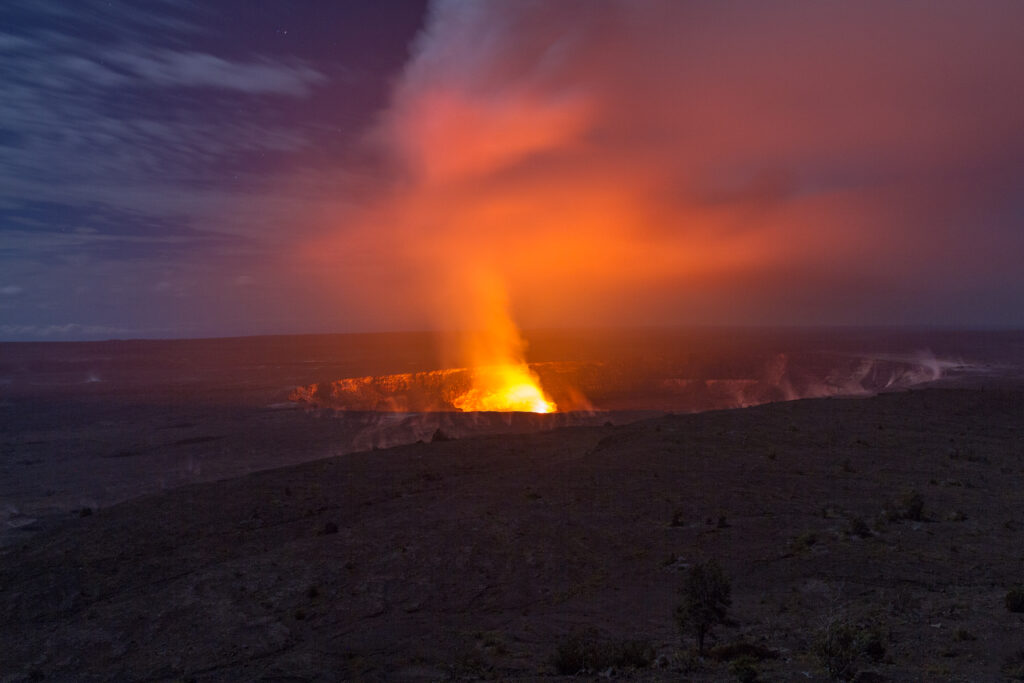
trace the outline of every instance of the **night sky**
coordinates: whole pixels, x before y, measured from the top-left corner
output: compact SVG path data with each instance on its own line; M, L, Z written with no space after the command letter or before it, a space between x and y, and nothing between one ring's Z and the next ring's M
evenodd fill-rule
M0 8L0 340L53 340L366 331L461 327L479 322L480 288L506 302L524 326L736 324L1024 326L1024 4L1018 2L706 3L673 2L339 2L8 0Z

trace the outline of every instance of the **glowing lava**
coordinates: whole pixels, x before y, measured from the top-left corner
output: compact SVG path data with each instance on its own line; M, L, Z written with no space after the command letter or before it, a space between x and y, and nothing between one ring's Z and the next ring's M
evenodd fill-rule
M548 399L543 391L535 374L524 364L509 364L475 369L473 375L473 388L454 399L452 404L462 412L481 411L551 413L557 410L556 404Z
M548 413L557 411L557 406L544 391L537 376L528 366L525 359L526 344L511 317L506 293L500 280L492 273L476 271L461 290L471 301L468 311L471 317L467 319L476 329L463 333L461 354L472 373L471 388L452 399L452 405L460 411L519 412Z

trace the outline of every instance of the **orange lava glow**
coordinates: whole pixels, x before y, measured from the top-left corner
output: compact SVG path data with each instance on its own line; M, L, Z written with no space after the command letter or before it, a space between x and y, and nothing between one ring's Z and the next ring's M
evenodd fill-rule
M540 385L536 375L524 364L508 364L474 369L473 378L474 387L453 400L453 405L462 412L477 411L551 413L557 410L556 404L548 399Z
M557 411L557 406L544 391L537 376L528 366L525 359L526 344L512 320L504 287L499 279L486 269L464 273L462 290L469 303L466 320L474 324L475 329L463 331L460 341L460 355L472 371L471 388L454 399L452 403L460 412L481 411L551 413Z

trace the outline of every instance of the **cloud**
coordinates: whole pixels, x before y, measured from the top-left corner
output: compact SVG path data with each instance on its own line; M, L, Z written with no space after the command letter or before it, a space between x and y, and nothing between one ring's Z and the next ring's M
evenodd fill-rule
M499 2L438 2L372 139L391 163L391 179L361 211L346 216L335 238L310 246L309 259L328 261L359 253L362 267L337 276L338 287L359 287L410 316L427 308L444 321L468 306L470 283L484 270L504 282L515 306L532 324L592 324L596 322L945 322L975 320L972 309L938 310L933 303L964 287L1022 301L1024 282L1012 255L1024 250L1018 218L1024 214L1024 102L1014 93L1024 62L1015 29L1024 19L1024 6L1004 1L977 5L923 3L775 3L739 10L728 5L667 2ZM1003 308L1002 320L1019 320L1019 306Z
M202 202L194 201L196 193L220 192L234 196L260 192L271 175L259 173L272 159L310 149L314 129L287 121L281 114L288 100L307 98L330 83L330 78L311 64L290 56L216 54L189 46L195 27L182 17L189 5L156 2L146 10L86 1L92 21L81 21L86 9L59 2L17 3L5 9L12 15L0 38L0 144L6 161L0 168L0 199L100 202L140 210L156 196L175 201L180 211L203 215Z
M151 326L160 325L159 315L182 322L192 316L183 300L189 297L194 309L218 308L219 303L201 301L202 282L219 282L222 262L259 271L274 252L274 243L286 238L281 226L302 227L296 217L323 198L329 186L308 183L301 195L281 175L310 149L318 131L316 121L292 115L294 103L311 99L331 84L329 76L304 60L226 45L221 53L211 41L198 40L195 20L209 10L183 3L153 3L144 8L82 2L5 3L0 31L0 166L0 270L28 288L20 296L4 295L6 323L61 325L61 316L94 316L101 321L143 319ZM175 284L161 293L144 269L168 271L155 277ZM83 328L70 328L70 335L96 336ZM169 300L183 298L180 311Z
M125 50L107 53L105 57L132 75L142 84L152 87L175 87L210 88L252 94L273 94L300 97L308 95L312 88L325 82L326 76L314 68L299 62L292 63L258 62L233 62L213 55L195 52L156 51L142 52Z
M0 295L13 296L19 294L23 291L23 287L16 285L7 285L3 286L0 286Z
M337 178L359 178L365 169L341 167L363 119L370 119L384 89L378 84L397 63L387 50L400 51L419 14L415 6L391 9L343 8L310 12L268 6L238 17L236 8L186 0L154 0L142 6L129 0L8 0L0 12L0 273L26 290L19 296L4 296L4 323L41 326L64 325L68 319L144 331L177 324L181 335L275 331L273 319L300 331L320 322L307 313L311 306L295 302L317 287L302 288L303 278L281 268L283 245L334 221L332 207L352 200L338 197ZM369 39L356 27L328 26L353 14L359 17L391 17L405 22L402 31L385 25ZM320 308L336 316L318 329L328 329L346 314L320 290ZM295 21L288 37L273 32L282 20ZM350 44L375 43L365 56ZM365 70L362 81L352 78L359 68Z
M56 337L66 337L75 338L88 337L92 338L122 335L138 335L140 330L118 327L72 323L37 325L22 325L0 324L0 337L11 339L48 339Z
M71 258L96 258L119 261L147 258L157 261L202 251L207 253L226 252L238 253L251 245L252 239L206 229L193 229L180 215L155 216L142 211L115 209L94 201L88 204L20 201L0 210L0 258L38 259L61 261Z

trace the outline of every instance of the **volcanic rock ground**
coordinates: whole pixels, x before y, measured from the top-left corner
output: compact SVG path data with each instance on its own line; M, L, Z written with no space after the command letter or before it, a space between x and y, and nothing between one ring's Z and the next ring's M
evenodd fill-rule
M642 640L654 656L647 667L616 666L603 674L635 680L735 680L742 667L726 659L730 642L764 659L747 661L761 680L829 680L816 646L829 624L847 625L863 644L849 671L864 680L994 681L1023 674L1024 614L1009 612L1003 599L1024 577L1024 393L1019 389L929 389L858 399L820 399L655 419L614 427L580 427L519 436L487 436L350 454L176 489L52 521L3 549L0 560L0 677L4 680L263 680L267 681L533 679L554 677L557 648L573 633L612 653L623 640ZM719 561L732 582L731 622L714 630L715 657L695 657L692 638L681 639L672 616L687 567L710 558ZM277 448L316 449L312 435L280 433L272 442ZM915 490L924 504L920 520L905 518Z

